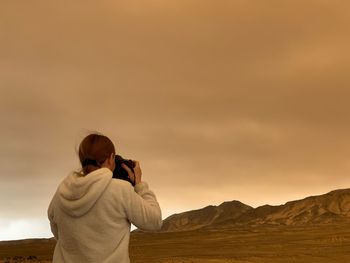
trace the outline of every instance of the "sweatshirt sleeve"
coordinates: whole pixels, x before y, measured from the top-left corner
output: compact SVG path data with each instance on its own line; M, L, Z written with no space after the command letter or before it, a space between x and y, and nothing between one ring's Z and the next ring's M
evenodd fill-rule
M133 187L128 188L128 193L125 210L127 216L131 223L140 229L143 230L153 231L160 230L162 226L162 219L161 210L159 205L156 199L154 192L150 190L146 182L141 182Z
M49 205L47 212L48 217L50 224L51 231L53 234L56 240L58 240L58 230L57 225L54 221L54 216L53 203L54 199L52 199Z

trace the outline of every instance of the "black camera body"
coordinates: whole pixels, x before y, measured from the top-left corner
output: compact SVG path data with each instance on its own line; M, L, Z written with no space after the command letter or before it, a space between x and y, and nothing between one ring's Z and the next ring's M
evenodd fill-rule
M134 172L133 168L135 167L135 163L130 159L125 159L121 156L120 155L116 155L115 158L115 164L116 164L115 168L113 172L113 177L111 178L115 178L125 180L129 182L134 186L135 186L135 182L131 181L131 180L129 177L127 171L120 165L123 163L126 165Z

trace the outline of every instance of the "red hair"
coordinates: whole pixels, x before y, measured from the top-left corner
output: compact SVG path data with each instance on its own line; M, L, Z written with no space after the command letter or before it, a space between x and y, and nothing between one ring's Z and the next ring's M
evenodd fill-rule
M82 165L82 170L85 175L95 170L99 169L104 161L109 158L112 153L115 154L115 148L111 140L107 137L101 134L94 133L85 137L80 144L78 153L81 165Z

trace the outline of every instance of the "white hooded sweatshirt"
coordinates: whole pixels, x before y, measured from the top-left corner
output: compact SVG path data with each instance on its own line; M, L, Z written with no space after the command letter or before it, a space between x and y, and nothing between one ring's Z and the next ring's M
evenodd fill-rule
M140 182L134 188L129 182L119 179L112 179L112 172L107 168L101 168L90 173L85 176L77 172L71 172L60 184L48 207L48 216L52 232L57 241L53 257L53 263L129 263L129 244L131 223L143 230L153 231L161 229L162 223L161 210L154 193L149 189L147 182Z

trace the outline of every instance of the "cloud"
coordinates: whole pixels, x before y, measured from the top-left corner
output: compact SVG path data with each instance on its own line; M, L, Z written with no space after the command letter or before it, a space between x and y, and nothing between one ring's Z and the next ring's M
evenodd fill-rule
M350 182L347 176L349 169L349 87L348 69L349 23L347 2L311 1L273 1L266 3L239 1L186 1L150 1L138 4L103 1L93 3L36 1L29 3L1 2L0 15L0 90L1 146L0 157L2 186L0 194L1 216L13 220L30 217L46 218L46 207L58 184L70 170L79 168L75 149L83 137L90 131L100 131L112 138L118 151L124 156L140 160L144 178L154 190L164 210L164 216L176 212L234 199L240 200L254 206L267 203L276 204L313 194L320 194L336 188L346 188Z

